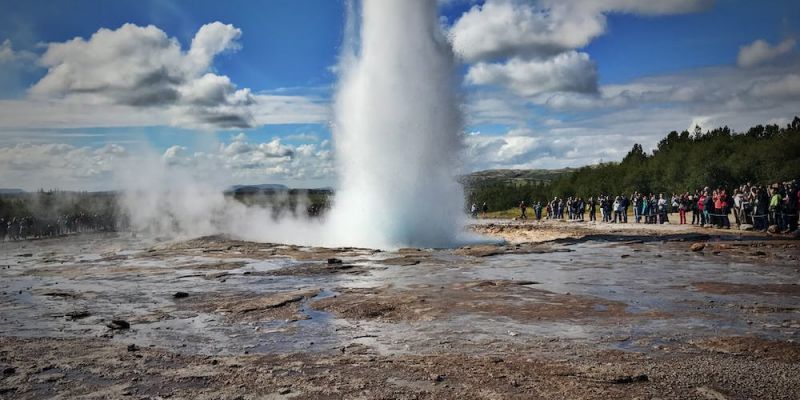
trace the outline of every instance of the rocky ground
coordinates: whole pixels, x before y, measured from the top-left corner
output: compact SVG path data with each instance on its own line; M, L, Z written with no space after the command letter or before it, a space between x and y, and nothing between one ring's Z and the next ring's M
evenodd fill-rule
M502 244L477 244L449 250L405 249L390 251L350 248L316 248L241 241L221 236L159 243L118 235L88 235L63 239L0 244L0 398L61 398L324 399L328 398L589 399L617 398L800 399L800 242L786 236L681 227L492 221L474 226L474 231L507 240Z

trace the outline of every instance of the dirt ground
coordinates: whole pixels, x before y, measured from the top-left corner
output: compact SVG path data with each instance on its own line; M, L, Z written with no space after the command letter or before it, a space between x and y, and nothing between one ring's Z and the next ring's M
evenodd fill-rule
M478 243L455 249L402 249L390 251L350 248L317 248L243 241L220 236L173 242L155 242L118 235L88 235L52 240L0 244L0 398L195 399L588 399L627 398L652 399L800 399L800 242L788 236L686 227L493 221L473 226L474 231L505 240L502 244Z

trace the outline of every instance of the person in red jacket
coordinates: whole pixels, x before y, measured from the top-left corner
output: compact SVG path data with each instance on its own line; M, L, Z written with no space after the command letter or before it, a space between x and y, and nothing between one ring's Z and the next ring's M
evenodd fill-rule
M715 192L714 201L714 212L717 216L718 225L729 229L730 225L727 212L727 197L725 189L720 188Z
M701 192L700 196L698 197L697 204L697 209L700 216L700 226L703 226L708 223L706 216L707 214L705 209L704 211L705 199L706 201L707 192Z

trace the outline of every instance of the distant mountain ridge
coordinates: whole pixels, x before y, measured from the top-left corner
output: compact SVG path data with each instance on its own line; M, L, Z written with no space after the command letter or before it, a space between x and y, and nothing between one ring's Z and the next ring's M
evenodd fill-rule
M469 185L499 183L518 185L540 182L548 183L561 176L572 173L577 170L574 168L563 168L561 169L498 169L486 170L474 172L463 177L464 183Z
M285 185L281 184L255 184L253 185L234 185L225 190L228 191L239 191L243 189L258 190L286 190L290 189Z

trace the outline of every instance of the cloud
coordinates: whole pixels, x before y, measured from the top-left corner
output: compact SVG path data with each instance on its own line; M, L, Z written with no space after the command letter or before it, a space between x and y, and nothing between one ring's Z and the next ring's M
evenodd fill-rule
M790 74L776 79L760 82L752 86L748 93L754 97L763 99L768 98L780 100L788 100L797 103L800 98L800 75L796 74Z
M590 9L596 12L613 13L628 13L644 15L673 15L700 12L710 9L714 4L715 0L668 0L652 1L630 0L573 0L569 2L576 7ZM550 0L549 3L555 3L559 0Z
M450 30L454 50L465 61L473 64L466 75L466 82L473 85L490 85L501 86L521 96L528 98L554 94L546 100L536 99L536 103L548 102L557 105L567 102L574 103L592 101L591 97L572 95L576 93L592 94L597 92L597 68L586 52L577 52L606 31L606 13L629 13L649 15L666 15L701 11L713 5L712 0L670 0L654 2L645 2L630 0L544 0L534 1L512 0L487 0L484 4L473 6L454 23Z
M557 5L547 12L533 4L518 1L488 0L485 4L474 6L460 17L450 30L455 52L469 62L516 56L547 56L557 54L566 50L582 47L605 30L605 17L600 13L570 13L566 7Z
M73 97L58 99L35 98L19 100L0 100L0 129L16 128L78 128L101 127L138 127L172 125L184 128L199 128L208 129L223 128L236 129L242 114L249 115L254 126L282 124L324 124L330 120L330 107L326 99L313 96L291 95L277 95L269 93L252 94L247 105L208 108L187 103L168 107L137 107L126 105L89 102L84 98Z
M21 100L0 100L0 129L39 128L77 128L100 127L131 127L169 125L172 120L167 110L160 108L147 108L113 104L96 104L88 103L79 99L25 99Z
M203 129L239 129L271 124L324 123L331 118L327 99L299 94L287 95L283 91L254 93L248 88L238 88L229 77L213 73L213 61L220 53L237 51L242 31L232 25L214 22L202 26L195 35L188 50L184 51L179 42L157 27L126 24L115 30L101 28L87 39L78 37L64 42L49 43L37 63L48 70L27 92L27 99L0 100L0 128L57 128L173 125L177 127ZM27 60L31 65L37 58L33 53L14 51L9 39L0 44L0 68L13 61Z
M497 85L502 86L522 96L529 97L548 92L569 92L592 93L597 92L597 75L595 63L590 60L588 54L570 51L545 60L527 60L513 58L505 64L480 62L470 67L466 77L468 83L476 85Z
M318 136L314 134L308 133L299 133L295 134L292 134L285 137L288 140L302 142L317 142L320 140Z
M331 118L331 111L329 101L326 99L314 96L286 95L270 93L258 93L253 96L255 102L248 108L257 126L258 125L283 124L320 123L328 123Z
M164 31L152 25L143 27L128 23L115 30L101 28L87 40L79 37L65 42L50 43L39 61L47 70L46 75L32 86L29 92L34 101L60 99L89 106L127 106L133 108L166 108L170 124L183 127L210 128L243 128L253 126L255 122L248 107L257 102L248 89L238 89L227 76L221 76L210 72L214 58L222 52L238 50L240 44L236 42L242 31L232 25L214 22L202 26L196 34L188 51L184 52L176 38L169 38Z
M81 147L60 143L21 143L4 146L0 145L0 181L4 187L21 187L27 190L55 188L78 190L100 190L119 189L117 176L130 173L131 166L144 161L162 163L164 167L194 175L197 179L223 185L246 183L272 183L331 185L334 175L333 155L328 142L302 144L297 146L284 143L278 138L263 142L250 142L244 133L234 136L230 141L203 151L192 151L188 146L172 145L154 158L151 151L137 146L133 150L112 142L101 147Z
M26 63L28 62L32 62L36 59L36 55L34 53L27 51L14 51L12 43L10 39L5 39L0 45L0 66L6 64L10 64L22 62Z
M749 69L730 66L701 68L635 79L625 83L599 86L596 93L550 92L516 99L493 92L502 100L495 109L513 111L493 120L492 115L484 112L482 124L504 124L508 126L531 126L534 130L512 129L500 136L482 134L468 136L471 166L475 169L496 168L557 168L620 160L635 142L650 150L670 131L688 129L698 123L705 130L725 125L740 132L758 124L773 123L786 124L800 109L800 60L793 59L775 66ZM487 93L477 92L469 95L486 102ZM519 139L521 132L529 138Z
M647 2L632 0L574 0L570 1L556 0L530 1L516 0L488 0L482 5L474 5L458 19L450 30L455 51L468 62L472 62L509 57L547 57L569 50L583 47L606 30L606 13L618 12L651 15L666 15L700 11L709 7L714 3L710 0L666 0Z
M787 38L774 47L764 40L756 40L751 44L741 47L737 59L737 65L744 68L750 68L770 62L790 52L796 46L796 41L791 38Z
M716 113L728 110L734 110L746 115L752 110L775 108L784 105L800 105L800 76L796 72L800 66L800 60L794 60L778 66L767 68L746 69L726 66L701 68L672 73L639 78L626 83L603 85L599 86L596 92L543 92L517 100L558 112L578 113L594 110L610 110L631 107L689 107L702 113ZM518 83L519 89L509 85L510 89L519 94L524 88Z
M528 108L519 99L499 91L475 91L468 96L464 107L468 125L487 124L485 123L515 125L522 124L527 120L530 115Z
M590 164L595 164L603 160L621 159L630 148L626 143L636 139L619 133L596 136L590 133L566 134L558 131L544 132L536 132L523 128L515 128L501 135L472 135L466 138L469 157L472 161L470 165L472 170L496 169L500 168L529 169L575 167Z
M287 182L310 181L325 181L329 183L334 174L333 157L328 141L317 144L303 144L296 146L284 143L280 138L274 138L268 142L250 143L245 133L233 137L229 144L221 144L216 152L201 152L190 154L183 148L173 146L164 153L163 158L176 165L190 166L198 171L226 171L229 175L229 183L276 181Z
M38 77L38 69L36 62L38 57L35 53L28 51L15 49L10 39L0 40L0 98L14 98L24 94L27 89L27 82Z
M38 144L21 143L13 146L0 147L0 180L4 186L23 187L30 190L41 188L84 189L108 189L96 183L107 184L111 178L114 162L128 156L127 150L122 146L115 144L109 144L100 148L78 147L66 144L58 144L54 143Z

